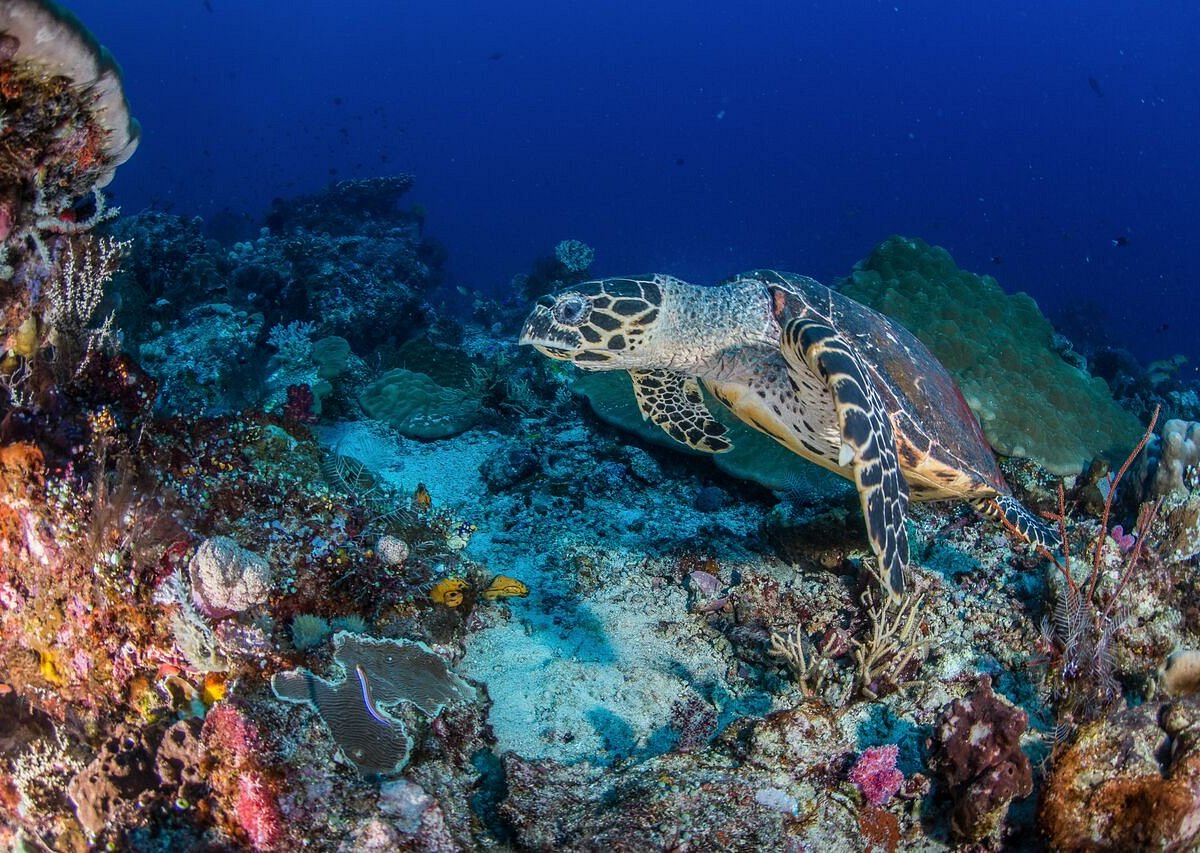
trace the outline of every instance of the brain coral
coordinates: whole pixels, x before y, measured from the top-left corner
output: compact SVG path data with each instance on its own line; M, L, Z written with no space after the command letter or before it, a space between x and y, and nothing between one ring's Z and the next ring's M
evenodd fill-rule
M992 446L1001 454L1032 459L1056 475L1076 475L1098 454L1122 458L1138 439L1141 428L1135 417L1116 405L1106 384L1065 362L1051 347L1053 330L1031 297L1023 293L1008 295L993 278L961 271L947 251L912 238L890 237L874 249L840 285L841 292L900 321L924 342L956 379Z

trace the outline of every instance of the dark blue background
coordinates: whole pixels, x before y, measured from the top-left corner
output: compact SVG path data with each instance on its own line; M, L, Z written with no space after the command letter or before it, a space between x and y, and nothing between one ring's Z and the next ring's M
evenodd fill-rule
M870 2L531 2L240 0L79 0L70 4L124 65L129 98L146 131L141 148L112 187L129 212L150 205L209 217L227 207L258 222L273 197L314 191L332 179L411 171L418 177L412 199L429 207L428 232L448 245L453 282L496 292L564 237L580 238L597 249L597 274L658 270L705 282L753 266L778 266L828 279L843 274L880 239L897 232L945 245L963 267L994 274L1007 289L1033 293L1049 315L1091 301L1107 312L1107 332L1148 360L1185 351L1199 362L1196 252L1200 187L1200 5L1193 2Z

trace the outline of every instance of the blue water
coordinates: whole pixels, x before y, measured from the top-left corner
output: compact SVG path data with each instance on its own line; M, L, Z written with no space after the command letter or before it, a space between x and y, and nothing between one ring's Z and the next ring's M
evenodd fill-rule
M832 280L892 232L947 246L962 267L995 275L1008 290L1028 290L1051 317L1090 304L1104 313L1103 333L1147 360L1186 351L1199 364L1196 244L1200 191L1200 5L1193 2L870 2L527 2L235 0L78 0L69 4L114 52L125 69L128 95L145 131L142 147L113 184L115 197L130 212L149 206L257 226L273 197L313 192L331 180L410 171L418 178L411 199L428 207L427 232L447 245L453 282L497 293L563 237L580 238L596 248L598 274L658 270L705 282L754 266L776 266Z

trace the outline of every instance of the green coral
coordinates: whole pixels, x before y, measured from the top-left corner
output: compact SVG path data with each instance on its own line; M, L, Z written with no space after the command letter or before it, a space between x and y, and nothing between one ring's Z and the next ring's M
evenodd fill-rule
M467 391L440 385L425 374L395 367L364 387L358 399L370 417L386 422L405 437L429 440L450 437L468 429L476 423L480 414L479 401Z
M1096 456L1120 457L1136 442L1142 428L1135 417L1116 405L1105 382L1069 365L1052 348L1053 329L1032 298L1023 293L1008 295L991 276L979 276L959 269L947 251L915 239L892 237L880 244L840 285L841 292L901 322L922 340L954 376L993 447L1001 454L1031 459L1056 475L1076 475Z

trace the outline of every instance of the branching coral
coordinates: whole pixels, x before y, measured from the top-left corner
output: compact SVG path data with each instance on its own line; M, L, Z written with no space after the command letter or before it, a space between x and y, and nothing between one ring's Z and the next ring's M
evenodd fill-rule
M894 605L887 596L878 596L868 591L862 599L870 620L870 627L865 639L851 639L857 666L856 685L858 692L872 700L885 693L912 685L912 672L924 659L930 645L929 641L920 637L923 595L914 594Z
M1122 594L1134 575L1144 564L1146 540L1161 503L1161 498L1143 505L1140 511L1132 545L1122 557L1120 566L1111 584L1102 585L1109 522L1117 489L1134 461L1150 439L1159 413L1156 409L1144 435L1108 484L1097 537L1092 550L1090 566L1081 579L1073 572L1065 521L1066 513L1063 489L1059 487L1060 525L1064 546L1061 558L1043 550L1043 556L1050 560L1062 581L1052 617L1042 620L1042 645L1046 674L1042 684L1045 698L1056 706L1062 735L1078 724L1096 718L1120 697L1120 687L1114 675L1113 646L1116 634L1126 622Z

